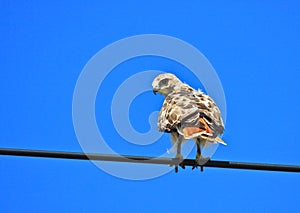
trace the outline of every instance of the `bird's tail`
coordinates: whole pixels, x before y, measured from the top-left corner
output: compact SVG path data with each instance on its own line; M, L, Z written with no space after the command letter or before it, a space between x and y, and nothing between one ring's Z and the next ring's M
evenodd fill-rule
M224 142L221 138L217 136L215 139L215 141L224 145L227 145L226 142Z

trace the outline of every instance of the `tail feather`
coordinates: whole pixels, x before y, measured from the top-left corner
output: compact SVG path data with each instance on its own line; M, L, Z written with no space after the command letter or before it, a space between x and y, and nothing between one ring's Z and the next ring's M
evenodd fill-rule
M220 143L224 145L227 145L226 142L224 142L221 138L217 136L216 139L215 137L216 142Z

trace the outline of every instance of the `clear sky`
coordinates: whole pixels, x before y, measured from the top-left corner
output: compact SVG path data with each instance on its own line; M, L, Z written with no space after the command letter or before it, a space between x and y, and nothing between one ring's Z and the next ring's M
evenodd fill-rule
M224 138L228 146L219 146L212 159L263 163L300 164L300 152L298 136L298 127L300 103L300 88L299 84L300 70L299 60L300 40L300 4L296 1L202 1L106 1L93 1L82 3L71 1L53 1L46 3L42 1L11 1L1 0L0 5L0 117L0 147L65 151L82 151L74 130L72 118L72 102L74 89L78 78L87 62L102 48L125 37L143 34L162 34L172 36L188 42L204 54L216 71L222 83L226 97L227 117ZM187 168L176 174L172 171L157 178L141 181L125 180L108 174L97 167L92 162L82 161L0 156L0 212L191 212L299 212L300 188L300 174L206 168L204 174ZM120 137L114 127L110 113L112 97L119 85L130 76L145 70L172 71L185 81L195 87L203 88L197 79L184 67L170 60L154 57L140 57L128 61L115 68L106 78L98 91L95 110L98 126L108 144L119 153L130 155L145 155L156 156L170 147L169 138L166 134L157 143L147 146L139 146L128 143ZM148 118L151 112L159 109L163 99L148 92L136 97L130 107L130 121L137 131L146 133L149 129ZM140 172L155 168L145 166ZM125 163L125 167L135 167Z

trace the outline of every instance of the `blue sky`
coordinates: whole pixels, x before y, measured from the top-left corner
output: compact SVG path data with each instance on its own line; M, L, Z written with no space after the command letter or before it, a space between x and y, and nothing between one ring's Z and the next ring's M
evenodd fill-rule
M135 1L102 3L95 1L85 3L62 1L44 3L40 1L0 1L0 91L1 103L0 108L1 122L0 147L68 151L82 151L73 128L72 115L72 98L77 79L86 63L102 48L120 39L130 36L150 33L163 34L179 38L193 45L205 55L217 72L224 88L227 105L227 119L224 139L229 143L227 147L220 146L212 159L238 161L292 164L300 165L297 125L298 127L300 99L299 74L300 24L300 4L296 1L213 1L187 1ZM0 156L0 208L5 212L122 212L267 212L294 212L298 210L299 192L299 174L253 171L243 171L207 168L203 174L189 168L176 174L172 172L158 178L142 181L130 181L111 176L98 168L92 162ZM203 87L185 68L171 61L153 57L146 57L128 61L114 69L101 86L97 96L96 111L98 124L112 147L122 154L155 155L169 146L169 138L165 134L160 142L148 147L138 147L127 143L118 136L109 117L110 104L113 92L128 76L144 70L170 70L195 87ZM144 132L150 128L146 121L152 110L158 110L163 98L146 92L134 100L130 110L130 118L133 126L139 131Z

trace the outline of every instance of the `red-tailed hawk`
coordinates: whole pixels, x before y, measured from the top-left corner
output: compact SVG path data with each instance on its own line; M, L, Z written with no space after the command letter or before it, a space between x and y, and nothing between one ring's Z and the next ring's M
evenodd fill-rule
M177 146L177 153L176 157L182 162L183 158L181 154L181 144L188 139L193 139L197 145L197 152L194 168L207 162L207 158L202 157L201 153L201 149L210 143L220 143L226 145L226 144L218 135L222 134L224 130L224 125L222 120L220 111L213 99L199 90L194 89L188 85L180 81L175 75L168 73L157 76L153 81L152 85L154 93L158 92L164 96L164 102L159 114L158 121L158 131L171 133L171 142ZM178 166L177 164L174 171L178 172Z

